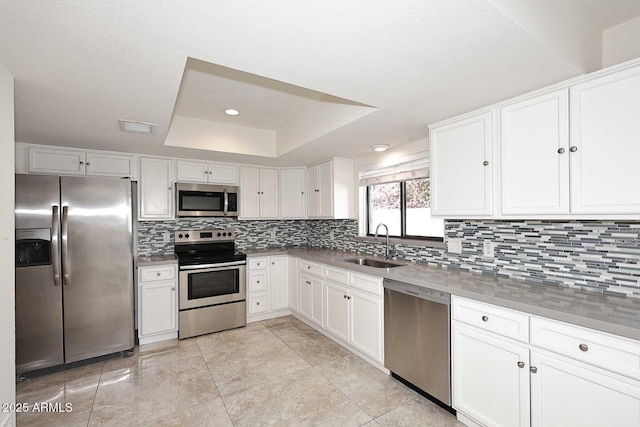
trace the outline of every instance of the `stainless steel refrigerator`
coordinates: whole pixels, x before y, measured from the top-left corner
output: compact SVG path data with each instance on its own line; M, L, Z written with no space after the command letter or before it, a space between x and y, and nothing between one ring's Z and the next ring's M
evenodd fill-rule
M16 231L16 369L18 374L43 368L77 361L134 348L134 323L131 182L127 179L84 177L66 177L17 174L16 179L15 223Z

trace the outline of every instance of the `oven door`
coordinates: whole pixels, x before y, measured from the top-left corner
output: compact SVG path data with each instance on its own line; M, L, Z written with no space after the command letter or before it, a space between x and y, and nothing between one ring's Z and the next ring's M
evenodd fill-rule
M212 264L211 266L188 266L180 267L179 280L179 286L180 310L246 300L246 263L231 262L231 263Z

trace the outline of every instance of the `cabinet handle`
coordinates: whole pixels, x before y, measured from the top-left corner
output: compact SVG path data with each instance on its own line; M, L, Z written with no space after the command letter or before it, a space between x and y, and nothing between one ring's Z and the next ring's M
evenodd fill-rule
M560 154L562 154L566 151L565 150L564 148L560 148L556 151Z
M590 349L589 348L587 344L580 344L579 347L580 350L584 352L586 352Z
M533 366L530 367L530 372L534 374L537 373L537 369L538 371L537 367Z
M79 162L80 165L84 165L84 162L82 161Z
M485 322L487 322L489 320L488 316L484 315L482 317L482 321Z
M489 162L485 160L484 162L483 160L483 165L486 166L490 165L489 164Z
M170 288L173 290L171 291L175 291L175 287Z
M518 367L520 368L524 368L525 364L524 362L520 361L518 362L517 363Z
M162 274L159 272L157 272L156 275L159 276Z
M578 147L577 149L577 146L571 146L570 148L570 152L572 152L572 153L577 151Z

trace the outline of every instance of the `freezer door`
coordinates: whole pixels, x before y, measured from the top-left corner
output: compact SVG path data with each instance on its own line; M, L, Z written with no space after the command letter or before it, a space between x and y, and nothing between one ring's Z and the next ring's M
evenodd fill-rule
M15 226L18 231L26 229L40 229L51 239L50 256L51 263L35 266L16 267L15 283L16 355L16 371L19 374L64 363L63 342L62 295L60 283L54 281L54 274L59 274L60 269L58 232L59 228L58 207L60 199L59 188L59 178L54 176L24 175L16 174L15 209Z
M133 266L132 247L131 186L130 180L88 177L61 177L61 224L65 359L67 363L134 348Z

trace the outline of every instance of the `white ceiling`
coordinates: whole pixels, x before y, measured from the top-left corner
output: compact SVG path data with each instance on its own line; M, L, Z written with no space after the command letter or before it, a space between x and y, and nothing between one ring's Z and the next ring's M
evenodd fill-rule
M561 21L527 21L520 15L516 19L502 1L478 0L370 0L303 2L292 0L215 2L208 0L173 2L111 0L107 2L4 0L0 17L0 61L16 78L16 139L25 142L274 165L305 164L331 156L358 157L370 152L370 145L382 143L396 145L425 136L430 123L592 70L593 56L600 52L600 45L571 51L573 44L555 45L551 35L569 31ZM276 149L274 158L165 146L173 111L184 109L185 117L210 120L214 117L207 101L211 95L234 96L215 87L188 106L176 101L188 57L374 107L375 111L323 133L316 129L299 137L314 139L297 147L294 140L300 136L290 129L288 151ZM571 26L594 34L638 15L637 1L571 0L576 12L573 20L584 20L588 24ZM285 96L287 102L273 104L244 92L242 102L255 109L255 119L263 129L280 127L290 112L301 110L309 100ZM149 136L119 132L119 118L157 123L156 134ZM548 10L555 2L544 0ZM313 124L307 116L307 127Z

